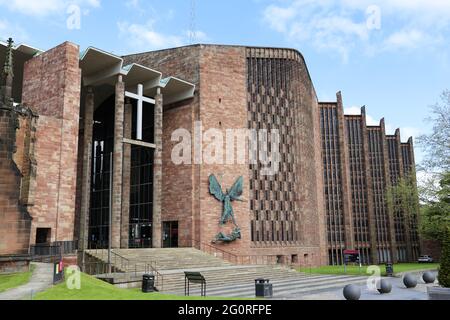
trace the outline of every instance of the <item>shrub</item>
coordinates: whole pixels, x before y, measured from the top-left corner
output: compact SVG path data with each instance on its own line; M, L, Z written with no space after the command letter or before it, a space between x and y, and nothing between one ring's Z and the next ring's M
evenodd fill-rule
M442 251L440 268L438 278L439 282L441 286L446 288L450 288L450 230L447 230L447 235L444 241Z

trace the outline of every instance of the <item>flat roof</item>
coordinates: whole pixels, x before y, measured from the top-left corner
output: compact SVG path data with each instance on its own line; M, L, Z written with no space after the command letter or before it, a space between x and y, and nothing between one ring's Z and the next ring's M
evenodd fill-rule
M126 90L135 93L136 93L138 83L144 85L144 95L152 97L156 95L158 87L160 88L164 97L163 101L165 105L182 101L194 97L195 89L195 85L184 80L173 77L162 78L162 73L145 66L135 63L124 66L124 61L122 57L113 54L94 47L88 47L80 56L80 68L82 69L83 83L84 86L114 85L117 81L117 77L121 75L126 86Z

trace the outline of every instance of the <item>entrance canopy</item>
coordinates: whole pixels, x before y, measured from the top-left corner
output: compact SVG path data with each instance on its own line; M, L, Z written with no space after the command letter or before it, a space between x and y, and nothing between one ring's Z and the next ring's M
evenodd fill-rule
M195 85L174 77L170 77L163 79L161 72L149 68L135 63L124 66L124 62L122 58L118 56L90 46L80 57L80 68L82 69L83 83L84 86L100 86L107 85L114 86L120 74L126 87L126 91L138 94L137 89L140 84L143 88L143 94L148 97L155 97L159 88L164 97L164 104L167 105L182 101L194 97Z

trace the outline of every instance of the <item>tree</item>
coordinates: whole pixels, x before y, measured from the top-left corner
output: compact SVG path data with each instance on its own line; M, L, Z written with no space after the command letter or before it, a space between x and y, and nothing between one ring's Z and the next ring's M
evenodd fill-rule
M441 261L438 278L440 286L447 288L450 288L450 229L447 229L446 236L443 245L442 253L441 257Z
M418 138L417 141L419 145L426 154L423 162L421 166L423 170L430 174L433 173L441 174L445 172L450 172L450 90L445 90L441 96L441 103L438 103L431 107L432 116L426 120L433 123L433 129L431 134L427 135L423 135Z
M433 129L431 134L427 135L423 135L417 139L418 144L425 153L424 159L419 167L423 174L424 178L419 187L420 191L420 199L422 204L421 217L421 233L426 238L443 242L447 235L447 229L450 225L450 119L450 90L447 90L442 93L440 102L431 107L432 112L432 116L427 120L433 123Z
M400 178L396 184L388 187L386 195L387 204L390 209L394 212L400 212L410 221L415 221L419 212L419 197L415 179L415 172L412 172L404 177Z
M422 206L421 227L421 232L424 237L429 239L436 240L442 243L447 236L448 231L450 227L450 172L446 172L443 176L440 182L440 187L436 194L436 200L430 202Z

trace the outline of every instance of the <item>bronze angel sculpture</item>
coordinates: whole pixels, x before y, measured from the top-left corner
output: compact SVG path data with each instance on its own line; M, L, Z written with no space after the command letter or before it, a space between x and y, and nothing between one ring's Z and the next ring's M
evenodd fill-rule
M235 183L232 188L224 193L220 184L215 176L211 175L209 178L210 187L209 185L210 194L214 196L217 200L223 203L223 212L222 216L220 220L220 225L222 226L226 224L231 220L236 227L231 236L226 236L221 233L216 237L216 241L231 242L235 240L240 239L240 230L236 222L232 205L232 201L243 201L241 197L243 193L243 177L240 177Z

